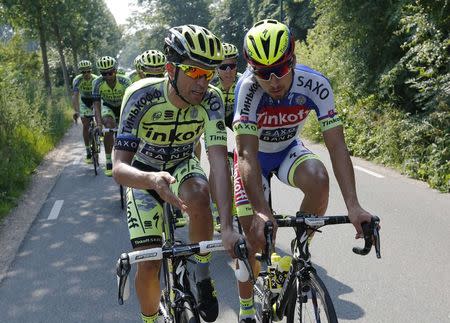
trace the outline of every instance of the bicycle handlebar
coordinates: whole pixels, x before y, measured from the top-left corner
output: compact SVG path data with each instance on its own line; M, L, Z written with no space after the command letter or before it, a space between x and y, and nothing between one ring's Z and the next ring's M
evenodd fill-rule
M307 228L314 230L323 226L348 223L351 223L348 216L320 216L305 214L299 212L296 216L284 215L280 215L280 218L276 219L278 227L296 227L304 225ZM362 225L365 243L363 248L355 247L352 249L354 253L361 255L367 255L373 246L375 247L376 257L381 259L380 242L380 236L378 227L380 220L378 216L373 216L370 223L363 223ZM271 250L273 242L272 241L272 235L268 236L266 235L271 231L265 227L266 241L265 253ZM266 261L267 265L271 265L270 254L263 254L259 259ZM269 220L266 224L270 223L268 227L273 226Z
M118 129L116 128L103 128L102 130L102 134L113 133L117 133Z
M117 262L116 269L116 273L118 280L118 301L120 305L123 305L124 301L128 298L126 294L128 275L131 269L131 265L139 262L160 260L164 258L173 258L183 256L189 256L200 253L207 253L215 251L221 251L225 250L221 240L210 240L208 241L202 241L198 243L182 245L177 245L169 247L163 247L151 248L143 250L134 251L127 253L122 253ZM239 239L234 246L234 251L241 261L243 261L253 281L253 275L248 260L248 250L244 239Z

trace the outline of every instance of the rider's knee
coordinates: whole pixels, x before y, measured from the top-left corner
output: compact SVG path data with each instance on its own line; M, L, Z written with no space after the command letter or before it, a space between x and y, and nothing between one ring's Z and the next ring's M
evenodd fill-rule
M161 264L161 262L159 261L146 261L138 264L138 270L140 274L142 274L152 276L158 276Z
M185 182L189 187L181 192L181 197L187 204L188 208L193 209L203 209L209 207L210 202L209 187L207 182L203 180L193 178L189 180L189 183Z

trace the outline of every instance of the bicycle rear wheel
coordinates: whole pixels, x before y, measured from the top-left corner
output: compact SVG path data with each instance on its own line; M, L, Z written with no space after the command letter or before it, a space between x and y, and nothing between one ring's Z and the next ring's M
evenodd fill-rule
M330 296L323 282L314 272L310 272L310 278L301 282L297 278L296 280L295 295L291 299L287 309L287 323L307 323L311 322L320 323L336 323L338 322L336 313Z
M92 157L94 169L94 172L97 177L98 173L97 169L99 165L99 162L98 157L99 159L98 152L98 145L96 139L96 137L94 133L91 133L90 136L90 146Z

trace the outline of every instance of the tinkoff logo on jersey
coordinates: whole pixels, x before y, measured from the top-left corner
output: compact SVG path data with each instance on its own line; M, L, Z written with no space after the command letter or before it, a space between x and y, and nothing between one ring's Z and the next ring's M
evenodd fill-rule
M172 123L168 124L158 123L144 122L138 131L143 134L144 139L148 142L152 142L156 143L160 145L166 145L174 143L180 144L194 141L202 134L204 127L204 121L192 121L187 123L180 123L176 124Z
M258 115L257 119L257 123L259 128L266 127L277 127L291 125L297 125L303 121L307 117L309 110L305 108L296 106L294 107L283 107L279 106L277 107L263 107Z

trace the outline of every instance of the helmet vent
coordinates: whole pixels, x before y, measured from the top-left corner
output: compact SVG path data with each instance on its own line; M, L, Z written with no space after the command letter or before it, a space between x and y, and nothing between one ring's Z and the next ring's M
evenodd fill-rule
M191 48L194 48L195 47L194 42L191 36L189 35L191 34L185 33L184 35L186 40Z
M277 33L276 42L276 46L274 52L274 53L278 53L281 41L282 36L283 38L284 31L280 31Z
M201 33L198 38L199 44L202 52L206 52L206 45L204 37Z
M253 36L249 36L250 41L251 41L256 55L261 59L262 59L261 54L259 53L257 45Z

